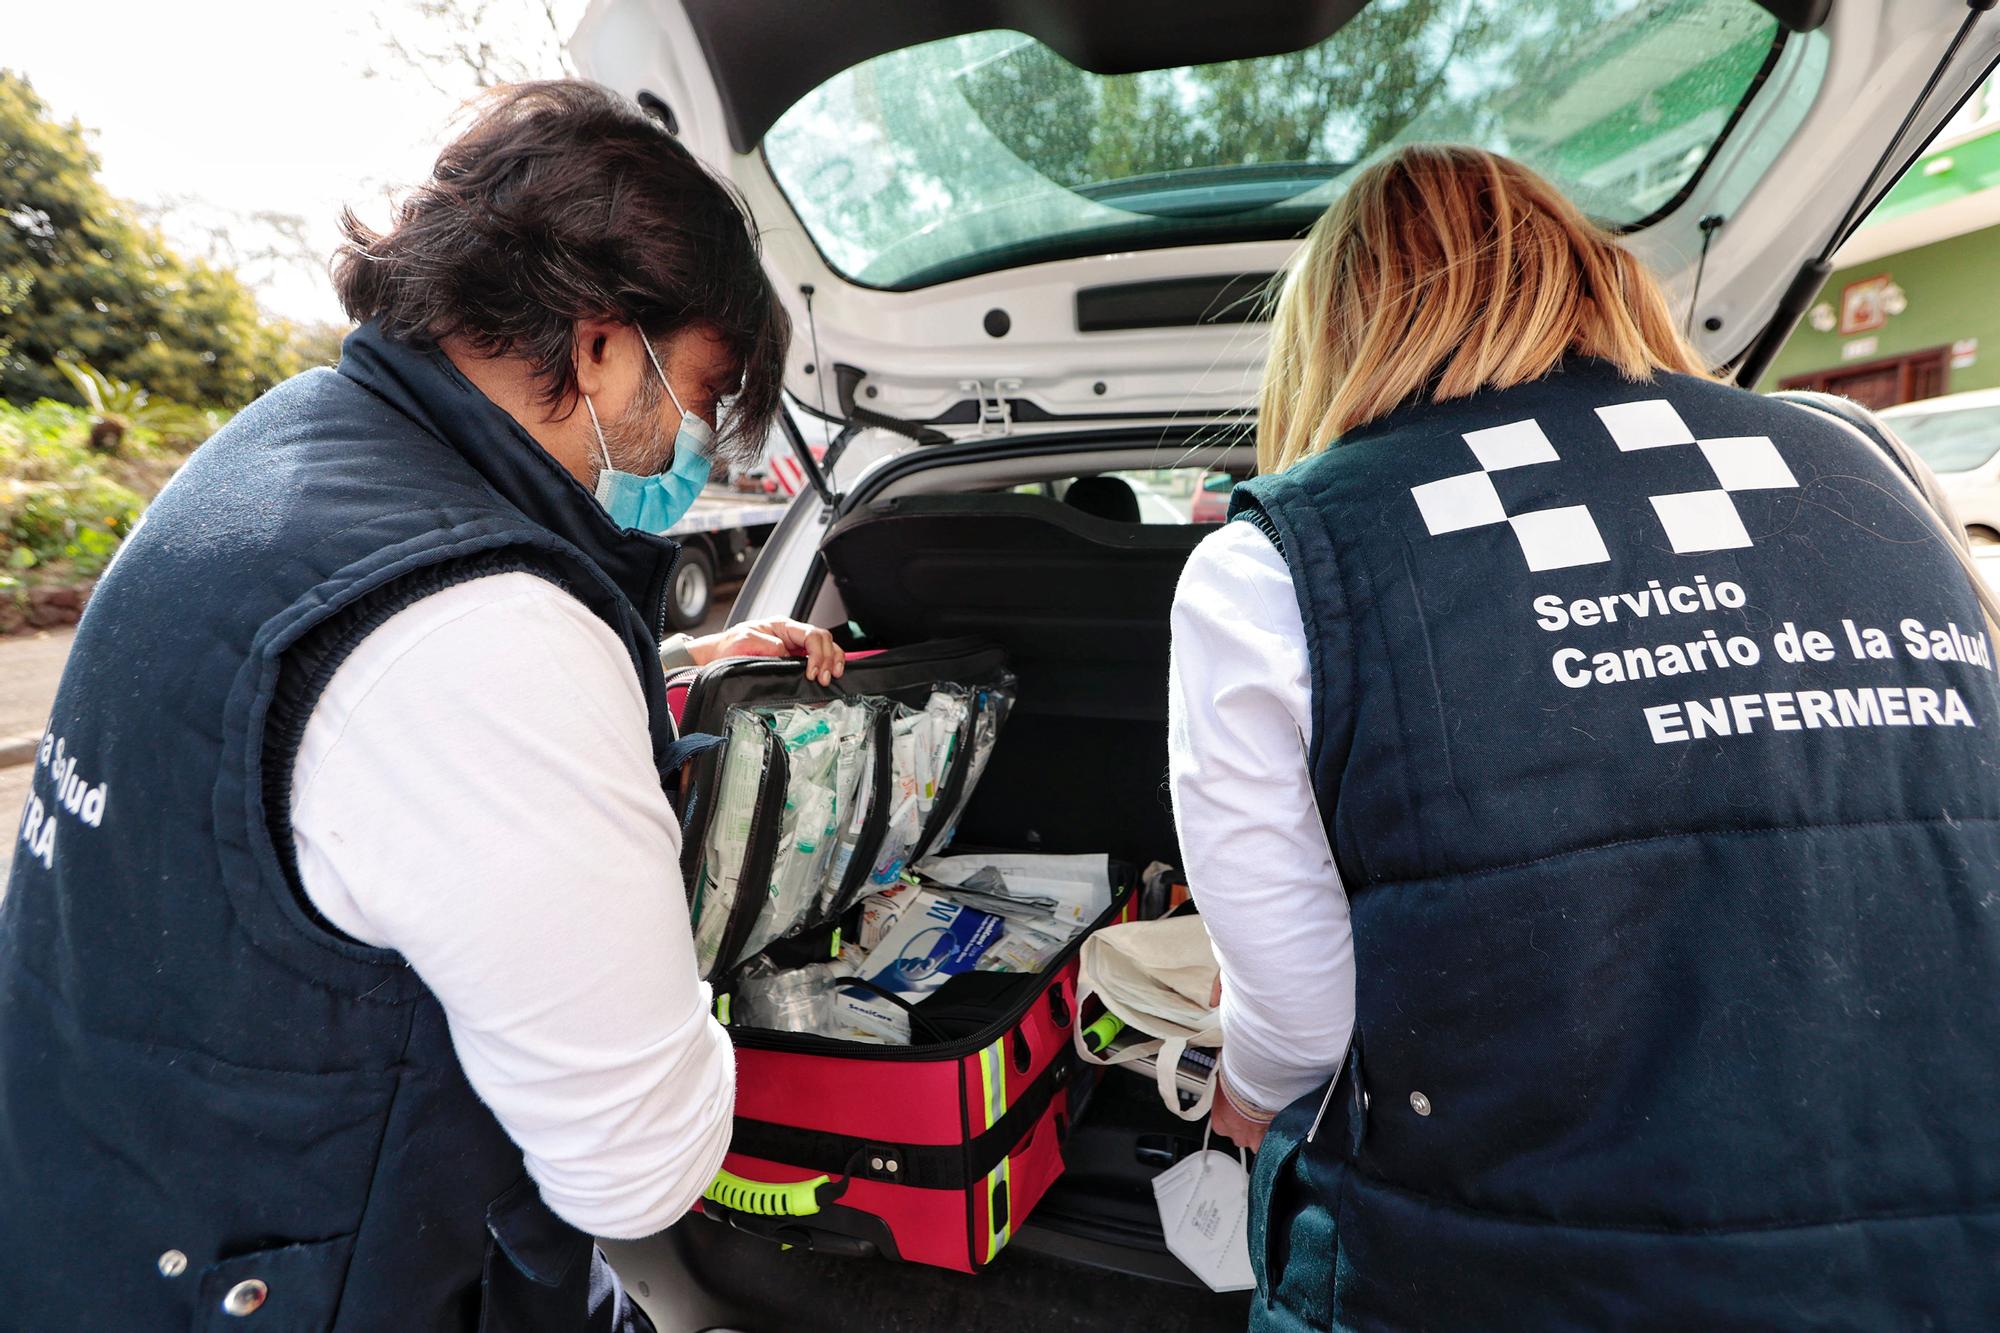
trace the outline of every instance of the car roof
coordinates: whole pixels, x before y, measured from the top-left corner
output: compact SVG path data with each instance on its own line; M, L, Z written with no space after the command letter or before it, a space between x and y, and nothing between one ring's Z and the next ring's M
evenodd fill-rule
M1886 418L1923 415L1956 410L2000 407L2000 388L1960 392L1896 405L1882 410L1880 414Z

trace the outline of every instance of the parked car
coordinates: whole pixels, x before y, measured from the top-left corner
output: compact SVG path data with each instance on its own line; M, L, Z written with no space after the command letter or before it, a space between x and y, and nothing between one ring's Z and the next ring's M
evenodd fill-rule
M1227 518L1230 495L1239 479L1227 473L1216 473L1203 478L1193 498L1191 509L1191 521L1198 524L1223 522Z
M813 481L772 533L734 605L733 618L791 615L838 627L855 648L971 633L1006 645L1023 683L1018 704L961 826L960 841L1173 861L1176 836L1163 800L1169 602L1180 567L1206 526L1113 522L1053 498L1063 479L1177 467L1205 477L1195 518L1220 517L1227 481L1255 468L1247 430L1264 349L1259 297L1356 164L1406 141L1464 138L1512 153L1550 176L1663 275L1704 355L1753 383L1820 285L1826 258L2000 54L2000 21L1977 22L1963 0L1471 0L1466 5L1238 3L1223 23L1196 1L885 6L864 0L595 0L570 46L580 70L636 98L741 190L763 229L767 261L798 330L787 378L794 405L841 426ZM781 1231L784 1249L704 1215L608 1252L662 1329L1241 1328L1246 1299L1202 1290L1164 1248L1149 1181L1201 1141L1137 1080L1113 1071L1078 1109L1063 1152L1067 1170L991 1266L972 1276L852 1257L852 1238L820 1242L808 1217ZM1023 31L969 30L1003 16Z
M1931 467L1975 546L2000 548L2000 390L1976 390L1896 406L1882 411L1881 416Z

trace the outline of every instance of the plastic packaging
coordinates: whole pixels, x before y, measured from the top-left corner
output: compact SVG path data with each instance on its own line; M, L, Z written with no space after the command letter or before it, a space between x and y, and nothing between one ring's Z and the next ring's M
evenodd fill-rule
M715 969L737 899L751 828L766 775L767 729L761 717L740 708L728 713L725 746L715 812L710 821L692 905L695 952L699 975L709 976Z
M1008 684L982 688L977 691L974 703L976 714L969 766L954 809L929 849L934 854L948 847L955 836L959 824L997 744L999 732L1011 710L1015 697L1010 678Z
M838 832L823 869L817 905L819 915L828 916L845 909L847 904L835 901L847 873L872 806L875 765L876 720L883 705L867 698L854 703L846 725L840 730L840 748L836 764L835 789L841 795L834 814Z
M921 839L936 799L948 778L969 704L966 692L954 686L935 690L921 711L900 705L892 724L892 773L889 822L869 882L880 887L899 879Z
M787 759L787 786L765 899L749 932L739 959L750 957L787 932L811 913L817 898L818 876L836 834L836 773L839 745L836 723L845 721L848 706L839 702L822 707L796 706L764 714L765 723L784 748Z
M813 1033L826 1032L833 1024L833 980L851 973L851 967L838 959L779 972L767 963L752 964L738 980L735 995L735 1010L739 1022L747 1026L787 1032Z
M1002 935L976 962L976 970L1026 973L1039 972L1064 948L1075 931L1058 926L1045 930L1024 922L1011 920L1006 922Z

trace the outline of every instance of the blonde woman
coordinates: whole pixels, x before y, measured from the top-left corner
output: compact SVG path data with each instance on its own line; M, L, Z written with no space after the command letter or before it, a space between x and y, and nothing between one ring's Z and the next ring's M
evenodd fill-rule
M1995 1327L2000 1317L2000 708L1981 612L1939 528L1868 442L1819 416L1712 379L1683 341L1654 279L1543 180L1513 161L1470 149L1421 146L1369 168L1307 238L1278 300L1258 425L1259 472L1190 562L1173 611L1172 783L1188 872L1223 968L1220 1129L1260 1151L1250 1207L1259 1328Z

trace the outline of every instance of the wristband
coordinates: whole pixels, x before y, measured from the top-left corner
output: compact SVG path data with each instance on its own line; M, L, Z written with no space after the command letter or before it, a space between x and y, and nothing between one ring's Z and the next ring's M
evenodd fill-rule
M1223 1069L1218 1060L1217 1081L1218 1091L1234 1110L1246 1120L1256 1125L1267 1126L1275 1120L1276 1112L1265 1112L1233 1093Z

